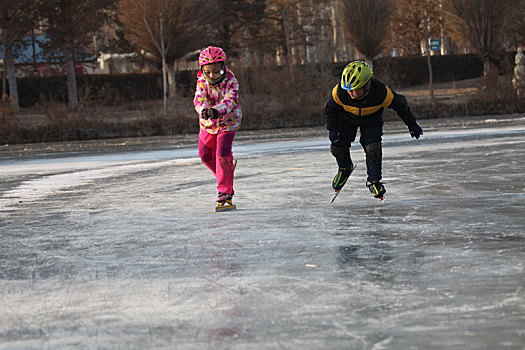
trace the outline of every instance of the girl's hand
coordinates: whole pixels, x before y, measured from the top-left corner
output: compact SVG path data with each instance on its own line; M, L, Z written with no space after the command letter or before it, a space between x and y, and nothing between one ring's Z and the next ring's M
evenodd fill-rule
M211 108L204 108L202 112L202 117L205 119L217 119L218 117L218 113L215 109Z

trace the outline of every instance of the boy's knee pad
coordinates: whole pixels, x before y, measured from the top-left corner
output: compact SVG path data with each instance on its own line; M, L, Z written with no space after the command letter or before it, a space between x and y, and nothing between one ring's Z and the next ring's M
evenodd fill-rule
M337 146L333 144L331 146L331 151L332 155L336 158L339 158L347 156L349 153L349 149L345 147Z
M367 161L376 162L380 162L382 159L382 149L381 142L375 142L365 146L365 150L366 156Z

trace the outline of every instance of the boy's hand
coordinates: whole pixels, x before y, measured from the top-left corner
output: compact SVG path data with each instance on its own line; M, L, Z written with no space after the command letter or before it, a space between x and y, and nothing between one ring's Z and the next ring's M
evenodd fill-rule
M329 138L332 143L335 143L339 141L340 139L340 135L338 130L329 130Z
M410 132L411 137L414 138L419 139L419 137L423 134L423 130L416 122L408 127Z

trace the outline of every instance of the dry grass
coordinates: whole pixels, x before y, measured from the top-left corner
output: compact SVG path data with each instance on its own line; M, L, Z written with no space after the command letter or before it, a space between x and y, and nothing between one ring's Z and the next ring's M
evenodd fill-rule
M510 76L499 76L496 85L489 85L489 89L482 86L488 85L481 79L472 79L454 82L441 83L434 85L434 98L431 98L428 86L414 87L398 91L407 97L413 111L419 119L428 118L446 118L464 116L491 115L517 113L521 113L525 112L525 99L520 99L516 97L514 88L512 86ZM389 117L392 118L392 113L388 113Z

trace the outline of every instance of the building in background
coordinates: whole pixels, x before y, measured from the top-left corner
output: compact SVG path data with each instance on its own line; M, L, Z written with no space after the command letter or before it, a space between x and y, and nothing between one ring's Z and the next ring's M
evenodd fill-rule
M44 47L48 39L44 34L27 35L20 41L16 43L13 49L13 55L15 62L17 78L38 76L40 77L66 75L66 69L59 53L54 56L46 55ZM152 63L151 55L144 53L140 54L136 53L123 54L117 53L101 53L97 58L85 51L78 55L79 59L75 63L76 74L80 75L89 74L110 74L143 73L158 72L158 68ZM0 70L3 75L4 69L4 55L3 46L0 44Z
M43 47L49 39L44 34L28 35L21 40L17 42L13 48L13 55L15 62L17 78L37 76L43 77L48 76L65 75L66 71L65 66L58 56L54 57L48 57L45 53ZM94 74L96 67L96 58L85 52L81 55L82 59L75 63L76 74ZM4 55L3 46L0 44L0 70L4 73Z
M92 74L115 74L138 73L144 73L159 72L158 68L153 63L151 54L144 53L140 54L134 53L101 53L96 61L96 66Z

